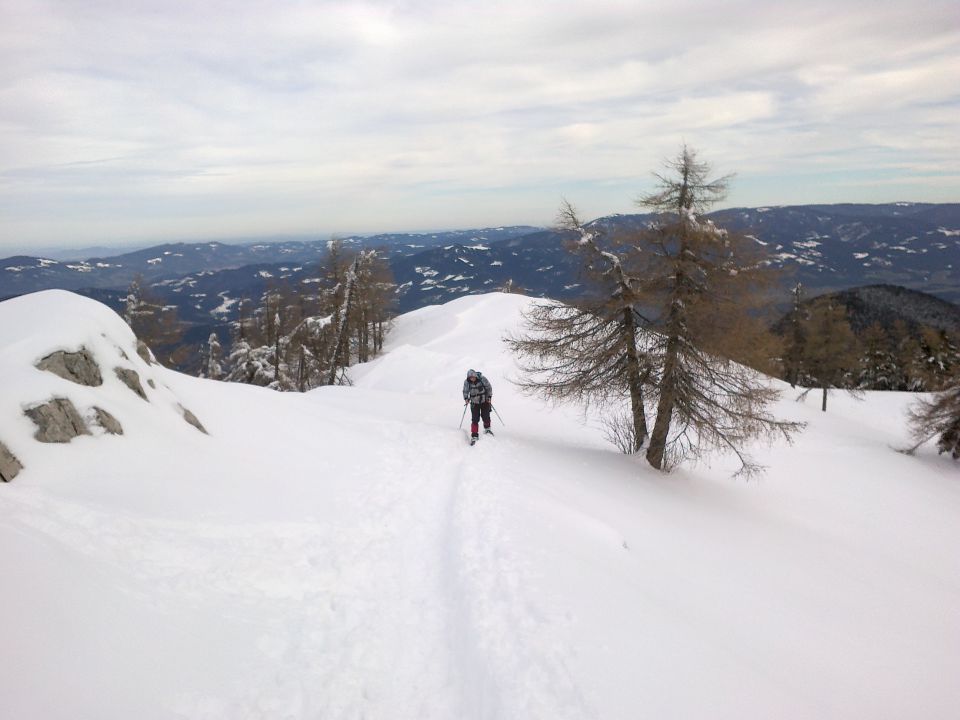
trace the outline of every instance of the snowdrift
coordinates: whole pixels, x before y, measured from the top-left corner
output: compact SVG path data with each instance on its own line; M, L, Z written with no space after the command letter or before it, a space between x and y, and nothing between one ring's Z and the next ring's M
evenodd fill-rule
M915 459L898 454L909 395L870 393L862 403L836 394L827 413L785 395L776 412L809 425L794 445L753 449L769 471L759 483L732 481L727 460L662 475L615 451L582 408L551 408L517 394L508 381L517 371L500 338L518 327L527 298L501 294L468 297L399 317L384 356L352 370L353 386L289 394L180 376L138 357L134 336L110 309L69 293L51 291L0 303L0 439L23 466L12 482L0 485L0 568L5 590L0 610L0 705L10 718L623 718L953 718L960 703L960 552L960 482L956 465L927 448ZM480 368L494 383L497 435L470 449L460 428L460 387L467 367ZM39 442L27 409L57 397L70 399L89 431L65 442ZM53 353L86 350L101 370L101 385L87 387L36 366ZM138 373L147 402L113 371L116 366ZM94 408L105 410L122 425L123 434L109 433ZM185 422L186 407L207 432Z

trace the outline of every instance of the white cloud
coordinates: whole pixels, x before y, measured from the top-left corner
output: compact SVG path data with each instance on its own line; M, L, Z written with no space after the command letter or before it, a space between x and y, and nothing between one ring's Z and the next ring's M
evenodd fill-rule
M0 49L0 242L20 243L77 237L78 241L242 233L252 223L306 231L436 227L480 223L550 222L559 194L590 198L586 212L626 211L659 161L687 140L722 170L773 178L770 187L797 184L797 199L832 190L812 173L877 168L889 193L898 189L889 168L904 179L904 191L915 192L932 170L951 177L960 133L956 79L960 74L960 39L954 2L924 2L922 6L877 2L654 2L542 0L417 2L209 3L43 2L6 0ZM752 189L740 204L791 202L791 197L768 198Z

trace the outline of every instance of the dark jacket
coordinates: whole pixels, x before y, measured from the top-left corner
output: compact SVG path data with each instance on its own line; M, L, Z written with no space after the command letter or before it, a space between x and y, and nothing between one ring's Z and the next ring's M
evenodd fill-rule
M472 404L481 404L492 400L492 385L489 380L480 373L477 373L477 382L471 383L469 378L465 379L463 386L463 397L464 401L468 401Z

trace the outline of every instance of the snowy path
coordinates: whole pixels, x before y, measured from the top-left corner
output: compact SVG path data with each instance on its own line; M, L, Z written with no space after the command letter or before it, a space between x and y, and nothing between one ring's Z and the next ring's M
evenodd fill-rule
M500 515L504 479L499 469L509 453L509 443L490 438L476 448L466 447L462 432L426 424L364 418L367 432L392 437L383 450L369 452L337 486L338 517L326 522L247 522L242 518L196 522L137 516L92 504L62 500L34 487L0 497L0 518L19 532L47 538L121 579L120 593L183 617L229 607L229 616L216 619L236 661L235 676L215 695L207 688L169 693L177 699L170 711L192 718L425 718L590 717L578 695L557 691L572 684L560 649L553 647L525 580L530 571L518 558ZM349 457L331 460L342 467Z

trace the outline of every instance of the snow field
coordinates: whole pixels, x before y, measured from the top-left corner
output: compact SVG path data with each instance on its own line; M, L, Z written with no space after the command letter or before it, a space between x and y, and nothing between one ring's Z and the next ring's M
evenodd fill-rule
M200 380L153 368L160 402L147 404L119 385L79 389L29 367L36 358L65 344L95 343L97 357L128 341L122 322L103 307L72 295L43 293L14 307L0 304L0 323L21 333L0 349L0 369L18 368L19 380L0 391L0 435L27 467L13 483L0 487L0 572L7 588L0 613L3 715L19 718L324 718L455 718L491 720L573 718L953 718L960 699L954 671L960 666L960 555L960 485L955 464L927 450L911 459L890 450L904 440L901 419L908 395L870 393L862 403L831 393L829 413L819 413L819 397L783 396L777 413L810 423L794 445L754 449L770 471L757 483L730 480L727 460L662 475L615 451L577 408L551 408L519 395L508 383L516 370L500 339L519 324L526 298L500 294L466 298L399 317L384 356L352 370L353 385L295 395ZM82 437L59 447L32 442L30 424L8 411L53 390L106 407L130 430L123 437ZM483 371L494 383L496 436L469 448L458 424L463 408L459 390L469 367ZM202 436L171 411L173 401L191 408L211 434ZM44 318L55 310L78 317L68 331Z

